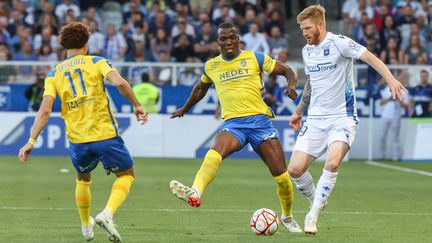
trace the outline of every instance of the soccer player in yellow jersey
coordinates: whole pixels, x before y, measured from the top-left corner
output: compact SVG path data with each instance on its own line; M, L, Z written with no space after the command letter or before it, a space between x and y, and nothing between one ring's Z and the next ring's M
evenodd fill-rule
M55 98L59 96L62 104L61 113L66 125L66 131L70 144L70 152L71 160L77 172L75 199L82 225L82 234L86 240L93 240L94 236L93 229L95 222L108 232L110 241L121 242L121 238L113 223L113 215L125 200L134 180L134 171L132 159L122 139L118 133L118 126L107 97L104 85L105 78L116 85L121 94L130 101L135 108L136 119L143 124L147 122L148 118L147 113L140 105L127 81L123 79L107 60L101 57L87 55L88 45L90 34L87 26L81 23L73 22L63 27L60 34L60 43L67 52L67 59L62 62L49 72L45 81L45 87L43 101L35 119L28 143L21 148L18 156L23 163L28 159L35 141L48 122ZM93 219L90 215L90 209L91 199L90 186L92 182L91 172L97 165L101 161L105 169L116 174L117 178L113 184L111 194L104 210Z
M263 72L285 76L289 82L288 87L285 91L286 95L293 99L297 97L295 89L297 82L295 75L291 68L280 62L273 59L262 53L239 49L239 36L235 26L230 23L223 23L218 27L217 36L217 41L222 54L207 61L203 67L201 81L196 84L185 105L173 113L171 118L182 117L198 102L204 97L210 86L214 84L220 101L221 113L224 123L211 148L206 154L201 167L197 173L192 187L186 186L179 182L174 180L170 182L170 187L174 195L187 202L194 207L200 206L201 202L200 198L208 185L215 177L222 160L234 152L240 150L249 143L266 164L275 180L282 213L281 221L289 232L302 232L292 215L293 197L293 188L288 174L283 150L278 138L278 132L269 120L275 116L272 111L264 102L262 96L264 88Z

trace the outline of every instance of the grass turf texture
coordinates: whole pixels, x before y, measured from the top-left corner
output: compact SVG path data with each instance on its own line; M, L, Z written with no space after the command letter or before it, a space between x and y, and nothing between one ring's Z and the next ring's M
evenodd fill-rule
M255 236L249 229L248 223L251 215L258 208L267 207L280 213L274 182L264 164L258 160L229 160L224 161L215 180L209 187L202 199L203 204L197 210L172 196L167 184L172 178L190 185L202 160L166 159L135 159L137 176L129 197L114 219L119 226L119 231L125 242L429 242L432 238L432 177L371 166L361 162L344 162L335 188L329 201L329 205L321 215L318 227L318 234L314 237L308 237L302 234L290 234L281 226L274 236ZM84 242L81 235L79 218L74 203L75 173L68 157L32 157L24 167L20 165L15 157L0 157L0 180L2 189L0 195L0 228L1 242ZM105 205L115 176L106 176L100 164L93 174L92 195L92 217L96 216ZM295 200L294 215L299 223L303 226L304 217L308 209L308 201L296 191ZM389 164L432 172L432 163L386 163ZM310 168L316 182L321 173L323 163L316 163ZM105 231L96 227L96 238L94 242L107 242ZM60 173L60 168L68 168L70 173Z

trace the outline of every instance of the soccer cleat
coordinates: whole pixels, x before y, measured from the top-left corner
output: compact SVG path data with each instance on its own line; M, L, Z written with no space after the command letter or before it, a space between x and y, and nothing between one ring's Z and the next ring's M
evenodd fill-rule
M310 217L308 213L305 218L305 222L304 231L306 235L315 235L317 232L317 218Z
M82 226L82 232L83 236L86 241L92 241L94 238L94 229L95 221L91 216L90 218L90 225L88 226Z
M113 219L109 218L102 212L96 216L96 223L105 230L108 234L108 239L113 242L118 243L119 243L122 241L121 237L116 228L116 226L114 223Z
M280 220L283 226L291 233L301 233L302 231L301 227L300 227L296 221L292 216L286 217L282 215Z
M201 203L200 199L197 193L194 189L184 185L176 180L172 180L170 183L170 188L173 194L178 198L186 202L193 207L198 207L202 204Z

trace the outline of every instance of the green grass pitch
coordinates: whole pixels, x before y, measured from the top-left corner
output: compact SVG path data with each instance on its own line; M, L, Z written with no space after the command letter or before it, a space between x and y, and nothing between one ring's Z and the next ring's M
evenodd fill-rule
M197 210L172 196L167 184L172 179L176 179L188 184L192 183L196 170L200 167L201 160L183 159L135 159L137 176L129 197L123 206L117 213L115 219L124 242L387 242L432 242L432 176L422 175L373 166L360 162L344 162L335 188L330 198L328 207L321 215L318 227L318 234L314 237L308 237L302 234L290 234L281 226L273 236L255 236L248 228L249 219L254 210L264 207L280 212L273 179L264 164L258 160L239 160L229 159L223 162L216 179L209 187L202 199L203 204ZM0 160L0 242L84 242L81 235L79 218L74 204L75 174L68 157L31 157L26 165L21 166L15 157L2 156ZM92 197L92 215L95 216L105 205L114 176L106 176L100 164L93 174ZM296 192L294 210L294 215L301 226L308 208L307 200ZM385 163L424 171L432 172L432 163ZM323 163L314 163L310 169L316 182L321 172ZM94 242L108 242L106 236L102 229L96 227L96 238ZM60 173L61 168L68 168L70 173Z

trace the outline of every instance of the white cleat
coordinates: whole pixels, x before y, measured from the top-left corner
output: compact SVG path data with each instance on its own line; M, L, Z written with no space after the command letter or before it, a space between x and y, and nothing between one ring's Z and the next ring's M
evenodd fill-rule
M175 180L171 180L169 185L172 193L178 198L186 202L193 207L199 207L201 204L201 202L197 192L194 189L187 186Z
M302 231L301 227L300 227L296 221L292 216L288 217L286 217L282 215L280 220L283 226L291 233L301 233Z
M94 229L95 221L91 216L90 218L90 225L88 226L82 226L82 232L83 236L86 241L92 241L94 238Z
M105 230L108 234L108 239L113 242L117 243L121 243L122 241L122 239L116 228L116 226L114 223L113 219L106 217L104 213L102 212L96 216L96 223Z
M305 222L304 231L306 235L315 235L317 232L317 218L314 218L310 216L309 217L309 213L305 218Z

